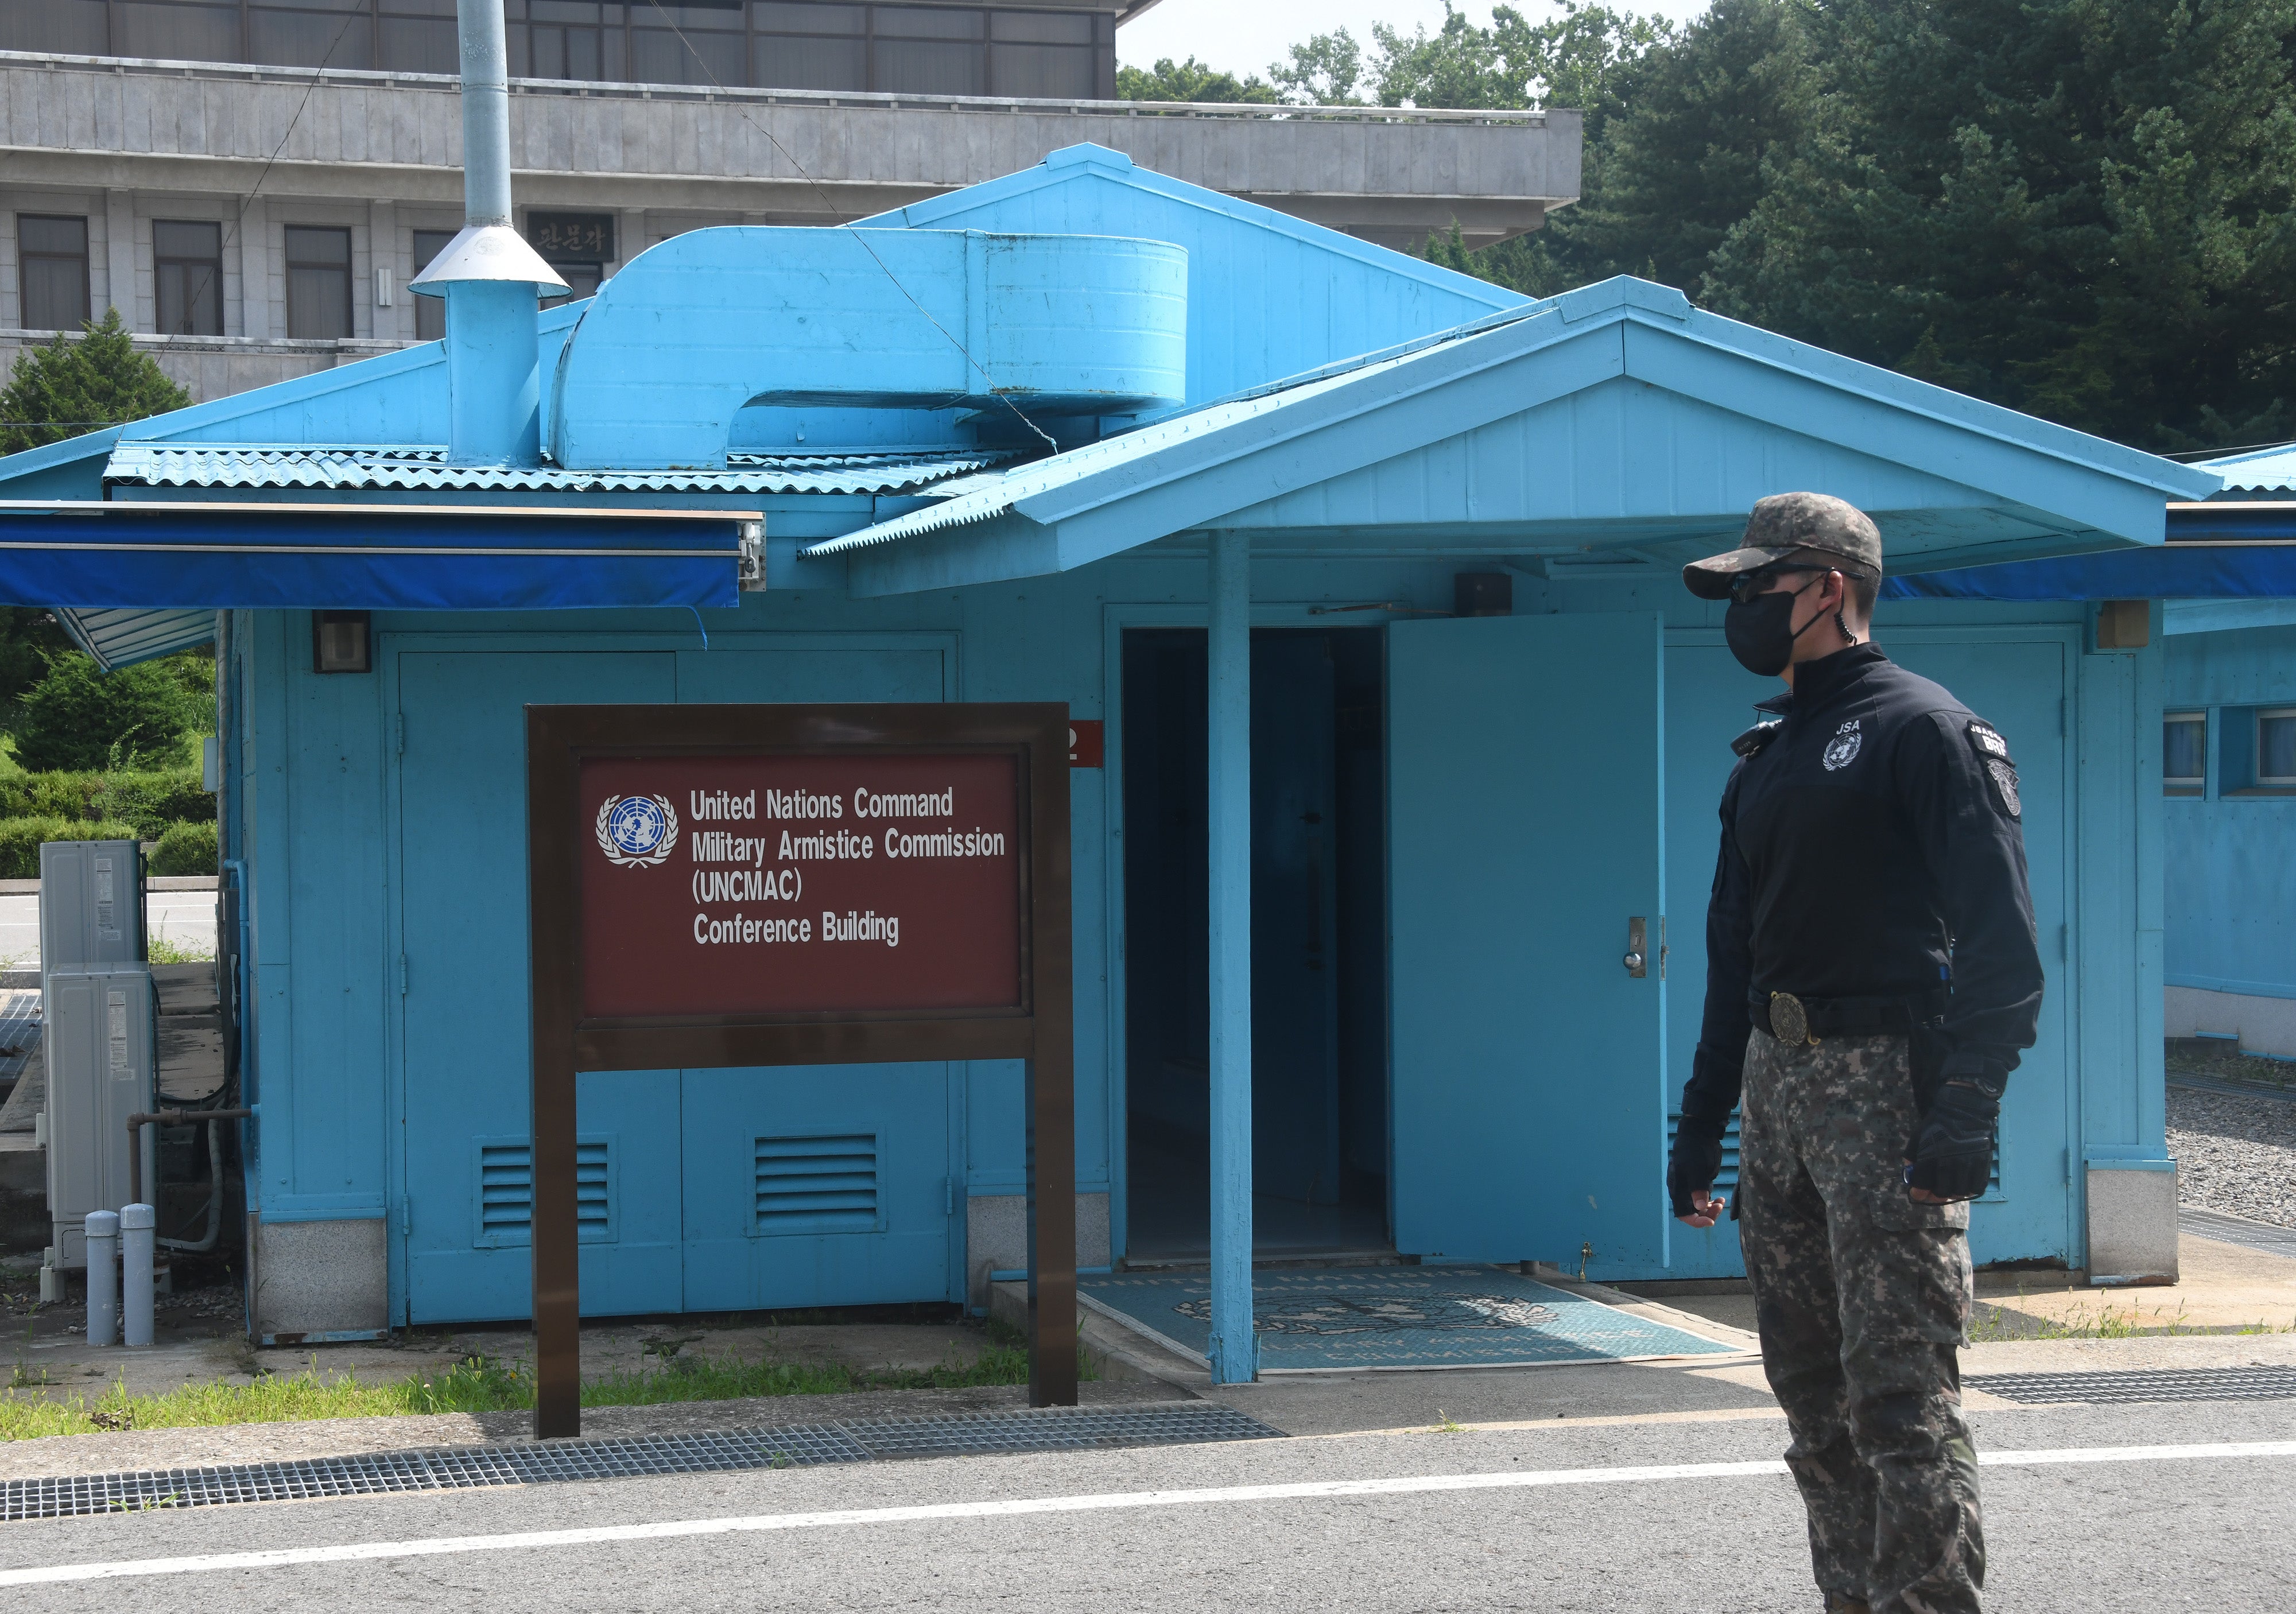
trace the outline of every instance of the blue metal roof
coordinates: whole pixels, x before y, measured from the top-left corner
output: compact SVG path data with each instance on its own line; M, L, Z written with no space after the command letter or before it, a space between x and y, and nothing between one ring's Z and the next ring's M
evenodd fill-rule
M573 471L547 465L534 469L448 465L443 446L318 446L142 441L115 445L105 469L107 483L194 487L595 492L712 492L734 494L890 494L917 490L937 481L992 467L1010 455L986 450L824 454L729 454L724 471Z
M2296 443L2269 447L2198 463L2200 468L2220 473L2226 491L2284 491L2296 489Z
M1399 552L1560 556L1629 545L1689 552L1734 535L1763 494L1802 487L1836 492L1877 514L1896 569L1937 568L2160 543L2167 499L2204 497L2218 478L1693 309L1678 292L1624 276L1295 381L1238 395L1004 473L976 490L808 548L808 557L851 556L856 593L890 593L1062 571L1181 532L1234 528L1271 548L1383 545Z

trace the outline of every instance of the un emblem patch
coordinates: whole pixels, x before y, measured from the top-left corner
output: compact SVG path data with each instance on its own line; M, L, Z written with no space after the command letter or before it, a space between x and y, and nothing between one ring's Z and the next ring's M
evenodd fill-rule
M1824 767L1828 771L1836 771L1845 766L1857 757L1862 746L1861 719L1853 719L1844 724L1824 748L1822 759Z
M610 796L602 803L594 823L598 844L611 862L620 866L654 866L665 861L676 842L677 817L668 799L659 796Z

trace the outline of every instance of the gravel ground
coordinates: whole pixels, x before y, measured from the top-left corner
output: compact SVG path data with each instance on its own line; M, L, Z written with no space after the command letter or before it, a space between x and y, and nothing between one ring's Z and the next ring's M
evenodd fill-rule
M2169 1086L2167 1092L2168 1148L2177 1162L2179 1199L2185 1203L2277 1225L2296 1227L2296 1102L2276 1097L2250 1098Z

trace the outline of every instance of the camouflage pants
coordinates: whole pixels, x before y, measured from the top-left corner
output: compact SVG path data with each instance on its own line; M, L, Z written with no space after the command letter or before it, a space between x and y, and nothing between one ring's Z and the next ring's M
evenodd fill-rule
M1970 1314L1972 1285L1966 1237L1968 1206L1920 1206L1908 1198L1902 1170L1916 1118L1902 1035L1829 1039L1816 1046L1788 1047L1759 1028L1751 1035L1745 1068L1739 1190L1742 1240L1768 1380L1787 1415L1792 1441L1786 1458L1805 1500L1816 1582L1830 1598L1868 1601L1876 1614L1974 1614L1985 1569L1974 1453L1961 1408L1957 1355Z

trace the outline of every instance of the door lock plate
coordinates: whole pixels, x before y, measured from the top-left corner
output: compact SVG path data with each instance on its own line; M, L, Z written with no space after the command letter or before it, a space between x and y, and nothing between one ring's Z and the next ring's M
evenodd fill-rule
M1644 916L1633 916L1628 919L1628 949L1621 961L1630 979L1644 979L1648 975L1647 924Z

